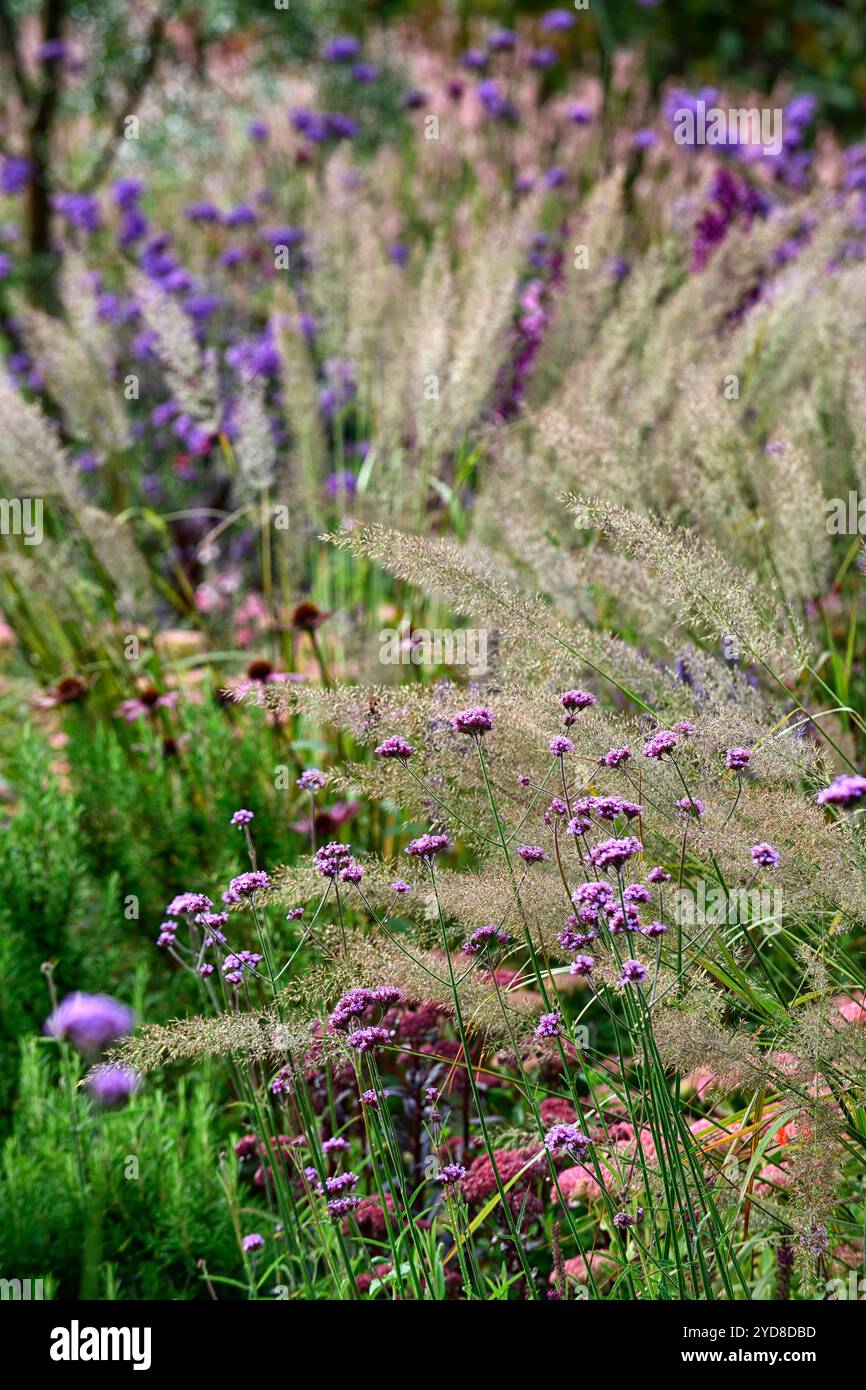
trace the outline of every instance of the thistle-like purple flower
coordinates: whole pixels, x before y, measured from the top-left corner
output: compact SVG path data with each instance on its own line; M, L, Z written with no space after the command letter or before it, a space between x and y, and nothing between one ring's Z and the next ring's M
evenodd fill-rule
M395 735L384 740L375 750L376 755L383 758L393 758L403 760L408 759L415 751L412 745L406 740L400 736Z
M641 982L648 976L648 968L643 963L634 959L630 959L623 962L617 984L624 986Z
M742 747L734 746L726 750L725 757L725 762L728 769L739 771L748 766L751 758L751 750Z
M555 1124L547 1133L544 1140L545 1146L550 1153L566 1153L581 1161L586 1155L590 1145L590 1139L574 1124Z
M644 845L635 837L631 836L621 839L612 839L600 843L590 851L590 860L596 868L603 869L610 867L620 869L631 857L642 852Z
M302 791L315 792L322 789L326 784L326 777L319 769L311 768L303 772L296 782L297 787Z
M678 742L678 736L674 731L660 730L645 745L643 751L643 757L657 760L666 754L672 753Z
M65 997L45 1022L43 1032L47 1035L68 1040L83 1056L94 1057L110 1044L130 1032L134 1023L134 1012L110 996L76 992Z
M435 855L445 851L452 846L448 836L444 834L427 833L411 841L404 851L408 856L421 858L430 863Z
M752 846L751 855L753 861L757 866L771 868L777 867L781 857L779 851L769 843L765 842Z
M476 706L465 710L451 718L451 728L458 733L463 733L479 737L493 728L493 714L489 707L483 706Z

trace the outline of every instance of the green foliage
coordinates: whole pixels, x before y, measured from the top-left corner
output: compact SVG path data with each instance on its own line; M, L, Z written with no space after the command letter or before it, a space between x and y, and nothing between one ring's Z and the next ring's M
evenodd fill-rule
M218 1077L206 1069L191 1079L151 1081L124 1111L95 1113L81 1091L75 1095L76 1120L83 1126L88 1183L86 1206L82 1204L67 1102L59 1081L54 1044L27 1040L21 1055L20 1093L13 1132L3 1146L0 1191L0 1267L7 1278L51 1280L59 1298L74 1298L89 1284L94 1296L129 1299L191 1299L208 1297L198 1262L204 1259L208 1273L234 1273L240 1261L229 1211L220 1183L218 1157L228 1138L217 1111Z

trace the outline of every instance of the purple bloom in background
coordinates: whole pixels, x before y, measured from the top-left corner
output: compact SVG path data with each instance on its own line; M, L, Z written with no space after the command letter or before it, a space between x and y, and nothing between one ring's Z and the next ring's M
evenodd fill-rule
M326 478L323 485L323 491L326 498L331 501L354 496L357 491L357 477L351 470L346 469L330 473Z
M485 69L487 62L487 56L482 50L474 49L469 49L461 57L461 62L463 66L469 70L479 71Z
M13 195L22 191L29 183L32 175L33 167L30 161L26 158L10 155L5 158L0 173L0 191L4 194Z
M517 36L514 30L508 29L499 29L490 34L487 41L490 52L503 52L513 50L516 45Z
M140 1076L133 1070L124 1066L107 1063L96 1067L85 1077L85 1084L93 1098L106 1108L118 1108L127 1102L140 1086Z
M492 923L475 929L460 949L460 953L468 957L475 957L492 946L508 944L512 939L508 933L501 927Z
M235 826L243 827L249 824L254 818L254 813L246 809L240 809L232 815L230 823Z
M116 207L126 212L136 205L145 190L145 185L142 180L131 178L119 178L112 184L112 198Z
M583 103L575 103L568 108L568 119L574 124L580 126L586 126L592 123L592 114L589 107Z
M325 118L327 134L337 139L352 139L357 135L359 128L358 122L344 113L335 112L327 114Z
M150 225L147 218L138 207L133 206L124 212L120 225L117 238L118 246L122 249L128 249L145 236L149 230Z
M176 896L166 908L166 915L171 916L179 916L185 914L207 912L213 907L212 899L203 894L191 892L187 892Z
M545 187L552 189L561 186L565 181L566 176L565 171L561 166L553 166L544 173L542 181Z
M391 244L388 249L388 254L391 261L398 266L403 267L408 263L409 257L409 248L405 243L397 241Z
M838 777L827 787L821 790L817 795L816 800L819 805L836 805L847 807L863 799L866 794L866 777L855 775L843 775Z
M203 200L186 205L184 215L189 222L207 224L220 224L222 217L220 211L214 203L208 200Z
M98 199L88 194L71 193L54 195L53 207L66 221L69 226L90 233L97 232L101 226L101 217Z
M325 775L319 770L315 768L311 768L304 771L296 781L296 785L303 791L315 792L324 788L326 781Z
M574 16L566 9L554 9L543 16L541 22L541 29L546 32L562 32L571 28L574 23Z
M411 885L402 879L398 879L391 884L391 887L394 892L400 895L406 894L412 891Z
M43 1032L47 1035L68 1040L81 1054L94 1057L107 1046L129 1032L134 1024L134 1012L110 996L77 992L67 996L52 1013L44 1024Z
M427 100L427 93L420 89L412 89L405 95L403 103L406 110L416 110L421 108Z
M246 1235L242 1238L242 1250L247 1253L256 1251L264 1247L265 1243L264 1237L261 1234L253 1232Z
M528 56L528 62L530 66L541 70L545 70L550 68L556 64L558 55L552 47L545 45L531 51Z
M560 703L569 714L573 714L591 706L596 703L596 697L588 692L579 689L563 692L560 698Z
M228 228L247 225L255 225L258 219L255 210L248 204L239 204L228 212L223 219L224 225Z
M270 131L267 123L261 120L252 120L247 127L247 133L250 139L255 143L265 143L269 138Z
M595 962L594 958L588 955L576 955L571 964L569 973L581 977L586 977L590 975L595 966Z
M365 63L357 63L351 68L352 77L357 81L364 84L368 84L373 82L379 77L379 70L376 66Z
M323 55L326 60L332 62L347 62L358 56L360 49L360 43L356 38L346 35L339 35L326 44L323 51Z
M562 1032L560 1016L555 1012L551 1012L540 1017L539 1022L535 1030L535 1037L540 1039L547 1038L555 1038L561 1036Z
M659 137L657 132L651 128L642 128L635 133L632 140L632 144L635 149L647 149L653 147L658 143Z
M766 867L777 867L780 861L780 853L770 844L765 842L754 846L751 850L751 856L753 861L757 866Z
M0 281L9 277L12 267L11 259L8 254L4 252L0 252Z

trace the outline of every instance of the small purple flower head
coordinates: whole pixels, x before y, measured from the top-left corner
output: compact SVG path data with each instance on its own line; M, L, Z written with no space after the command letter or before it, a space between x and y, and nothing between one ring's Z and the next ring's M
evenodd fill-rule
M102 1106L109 1109L118 1108L125 1104L140 1087L141 1079L138 1073L128 1067L106 1063L96 1067L88 1073L85 1083L92 1097Z
M621 986L638 983L644 980L648 974L648 968L642 963L634 959L630 959L623 962L618 981Z
M349 865L352 860L352 854L350 846L337 842L330 842L316 851L314 862L314 866L317 872L327 878L335 879L340 871Z
M349 1150L349 1143L343 1136L336 1136L323 1141L322 1146L322 1153L330 1153Z
M375 750L375 754L382 758L388 759L392 758L404 761L414 754L414 747L403 738L395 735L384 740Z
M411 885L404 880L398 879L391 884L391 887L394 892L400 895L409 894L412 890Z
M445 1187L452 1187L461 1182L466 1176L466 1168L460 1163L451 1163L443 1166L437 1176L437 1181L441 1182Z
M595 965L595 961L593 957L588 955L576 955L573 960L570 967L570 973L577 976L585 977L590 975Z
M771 868L777 867L780 861L780 852L772 845L765 842L752 846L751 855L753 861L757 866Z
M331 1200L327 1203L327 1210L330 1216L336 1220L348 1215L360 1205L361 1199L353 1194L342 1198Z
M613 1225L619 1230L625 1230L633 1226L640 1220L643 1215L643 1209L638 1208L636 1216L625 1211L621 1211L616 1213L613 1218Z
M487 706L476 706L465 710L452 718L451 727L456 733L463 733L479 737L493 728L493 713Z
M314 768L310 768L305 770L297 780L296 784L300 790L314 793L324 788L326 781L325 775L318 769Z
M751 750L741 747L736 747L727 748L725 755L725 762L728 769L738 771L743 769L748 766L751 758Z
M588 692L579 689L575 689L561 693L560 702L565 710L570 713L577 713L597 703L595 696Z
M291 909L286 915L286 920L289 921L299 920L303 917L305 908L301 907Z
M659 883L666 882L671 880L671 874L659 866L654 866L647 875L647 881L654 884Z
M232 815L230 823L234 826L243 827L249 824L254 818L254 813L246 809L240 809Z
M562 32L571 28L574 23L574 16L566 9L554 9L543 15L541 22L541 29L545 32Z
M434 856L449 849L451 845L448 835L427 833L411 841L404 851L408 856L421 858L430 863Z
M537 863L546 861L548 857L540 847L529 845L518 846L517 852L518 856L526 863Z
M589 1138L574 1124L555 1124L547 1133L544 1140L545 1146L550 1153L566 1153L581 1161L586 1156L590 1143Z
M629 747L623 747L621 748L612 748L602 757L601 761L603 765L609 768L617 767L629 760L632 756Z
M356 884L360 882L364 875L364 870L362 866L353 860L345 867L340 870L340 877L342 881Z
M643 757L657 760L666 754L672 753L678 742L678 736L674 731L660 730L645 745L643 751Z
M572 894L572 901L577 909L588 908L597 913L613 902L613 891L608 883L601 881L592 881L580 885Z
M620 839L613 839L601 842L590 851L590 860L596 868L603 869L610 867L620 869L629 859L643 850L643 844L634 836Z
M550 742L549 747L552 754L557 757L562 757L566 754L574 751L574 744L567 738L561 735L553 738Z
M264 1237L261 1234L253 1232L246 1235L242 1238L242 1248L245 1253L254 1252L264 1247L265 1243Z
M555 1012L551 1012L540 1017L539 1022L534 1033L535 1037L539 1039L560 1037L562 1033L561 1020L559 1014Z
M198 973L202 978L206 978L213 974L215 969L213 964L206 962L198 966Z
M212 900L204 894L188 892L176 896L166 908L166 914L172 917L209 911L213 905Z
M633 903L645 903L651 901L651 895L648 889L644 886L640 884L630 884L624 888L623 896L626 902Z
M231 880L227 892L223 894L223 901L230 903L237 903L244 897L252 897L257 890L267 888L270 883L269 874L260 870L253 870L237 876Z
M866 778L858 775L843 775L838 777L827 787L821 790L817 795L816 800L819 805L835 805L847 807L852 805L866 797Z
M367 1026L356 1030L348 1035L346 1040L349 1047L360 1053L365 1053L389 1042L390 1034L386 1029L376 1026Z
M507 944L513 939L503 929L495 924L488 924L474 930L460 949L461 954L470 957L474 957L480 954L486 949Z
M704 815L705 809L704 803L698 798L689 796L680 798L677 803L677 810L684 815L700 818Z
M359 1094L359 1100L362 1106L369 1106L375 1108L379 1106L381 1096L375 1089L369 1089Z
M672 727L674 732L684 737L692 737L696 732L696 725L689 720L677 721Z
M344 35L339 35L326 44L323 51L323 56L326 61L338 63L347 62L357 57L360 51L360 43L355 37Z
M174 945L178 924L173 921L162 922L156 944L163 949Z
M43 1032L47 1035L67 1040L85 1056L95 1056L110 1044L130 1032L134 1022L134 1012L110 996L76 992L65 997L45 1022Z
M656 938L666 933L667 929L666 925L659 921L655 920L640 927L642 934L650 938Z

